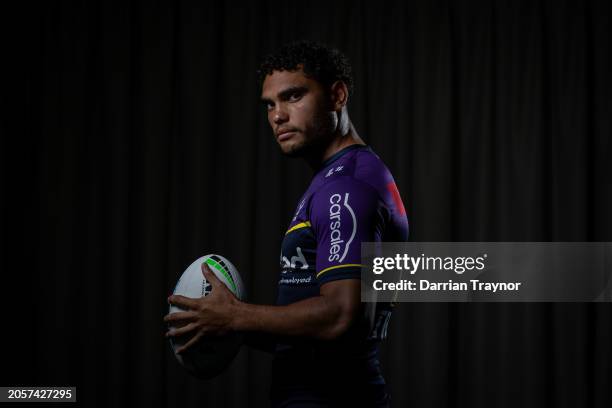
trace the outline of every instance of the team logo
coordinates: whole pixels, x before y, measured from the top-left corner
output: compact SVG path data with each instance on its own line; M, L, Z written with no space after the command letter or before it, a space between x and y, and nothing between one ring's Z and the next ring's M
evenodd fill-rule
M341 194L336 193L331 196L329 200L330 243L328 261L332 262L335 261L342 262L346 256L356 233L357 223L353 209L349 206L349 193L345 193L344 200ZM346 217L342 220L343 207L349 212L350 218ZM350 231L350 235L346 243L342 231ZM352 224L350 229L341 227L343 222L347 222Z

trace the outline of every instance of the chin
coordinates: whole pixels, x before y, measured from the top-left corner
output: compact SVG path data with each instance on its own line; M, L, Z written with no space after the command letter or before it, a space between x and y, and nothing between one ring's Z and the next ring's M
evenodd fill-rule
M303 149L290 147L292 148L286 149L282 149L282 151L283 155L294 158L298 158L303 156Z
M298 143L284 144L286 145L281 144L281 150L284 155L291 157L302 157L305 151L306 151L306 147L304 143L296 142Z

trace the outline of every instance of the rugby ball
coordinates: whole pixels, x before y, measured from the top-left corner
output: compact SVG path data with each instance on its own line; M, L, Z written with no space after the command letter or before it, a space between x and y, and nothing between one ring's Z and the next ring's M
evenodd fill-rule
M242 337L238 332L222 336L211 336L203 337L195 344L180 355L175 352L192 337L189 333L182 336L171 337L169 340L174 354L179 363L193 375L203 379L210 379L220 374L231 362L238 352L242 344ZM201 268L202 264L206 263L219 280L224 283L233 294L240 300L245 300L245 289L241 278L237 270L231 262L222 256L214 254L210 254L197 259L183 272L174 289L173 294L180 295L191 298L198 298L209 295L213 289L202 273ZM184 310L178 306L170 305L169 313L175 313Z

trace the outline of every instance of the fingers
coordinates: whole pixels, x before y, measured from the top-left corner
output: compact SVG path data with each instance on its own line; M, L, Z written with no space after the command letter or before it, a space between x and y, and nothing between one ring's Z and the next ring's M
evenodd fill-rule
M197 307L197 303L196 299L190 298L180 295L172 295L168 297L168 303L172 305L178 306L184 309L196 309Z
M198 340L202 337L202 332L199 332L191 338L188 342L181 347L176 350L176 353L179 354L183 353L185 351L189 348L196 344Z
M178 325L175 323L180 323L184 321L189 321L193 320L196 316L196 313L192 311L187 311L185 312L177 312L166 315L163 320L165 322L174 326Z
M167 337L172 337L181 336L186 334L192 331L196 328L197 328L197 324L195 323L190 323L186 325L179 328L173 328L168 331L165 335Z

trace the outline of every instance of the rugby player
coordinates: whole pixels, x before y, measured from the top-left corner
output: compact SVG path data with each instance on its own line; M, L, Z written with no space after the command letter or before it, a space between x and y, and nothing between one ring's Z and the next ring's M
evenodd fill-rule
M169 303L191 310L165 316L165 321L181 327L166 333L175 336L189 333L192 337L179 352L189 348L203 336L223 334L233 331L251 333L274 341L271 401L273 407L311 407L334 406L388 407L390 399L378 361L378 344L385 336L391 312L391 304L365 304L360 301L361 242L405 241L408 234L408 223L404 207L392 175L376 154L361 139L348 116L347 103L352 93L353 82L349 62L340 52L320 44L304 41L287 45L265 59L259 70L262 84L261 99L276 141L285 155L304 158L314 172L310 185L299 201L282 242L277 305L256 305L239 301L203 263L203 273L213 286L211 295L198 299L170 296Z

